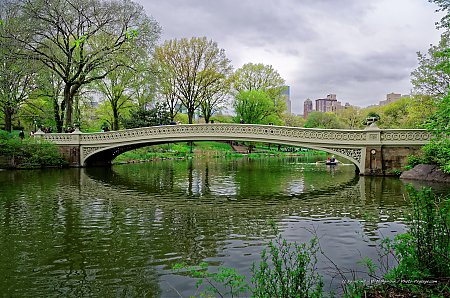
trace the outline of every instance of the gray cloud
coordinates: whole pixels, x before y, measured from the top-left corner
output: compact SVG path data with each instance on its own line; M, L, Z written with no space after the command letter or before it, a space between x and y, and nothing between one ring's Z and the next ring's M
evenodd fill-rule
M417 64L416 51L426 51L430 43L437 43L439 35L433 24L440 17L434 14L435 7L423 0L296 0L261 0L257 1L245 0L166 0L162 1L148 0L138 0L163 28L162 40L182 37L205 36L217 42L224 49L236 68L247 62L270 64L279 71L290 86L294 112L301 113L305 98L315 99L334 92L343 100L359 106L374 104L391 92L408 93L411 88L409 81L410 74Z

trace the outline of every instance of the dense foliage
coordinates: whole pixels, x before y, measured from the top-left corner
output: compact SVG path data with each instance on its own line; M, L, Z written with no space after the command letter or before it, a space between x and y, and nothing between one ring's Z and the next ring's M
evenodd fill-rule
M324 113L320 112L311 112L308 117L306 121L305 126L307 128L324 128L328 129L339 128L343 128L343 125L335 113L329 112Z
M240 121L244 123L255 124L267 124L268 122L267 118L275 112L275 107L273 102L266 92L259 90L250 90L248 91L240 91L236 96L234 103L234 108L237 114L237 119L236 123Z
M392 285L402 291L407 291L426 296L434 292L433 297L443 297L438 294L449 293L450 289L450 285L445 285L445 279L450 276L450 195L436 195L430 188L424 188L419 191L415 190L411 184L408 188L409 198L411 202L411 212L408 218L408 232L397 236L392 240L388 238L383 240L382 246L384 259L383 262L387 262L389 258L393 257L397 261L398 265L390 269L383 278L391 281L395 281ZM430 281L431 287L425 283L417 283L414 281ZM381 286L382 291L385 291L389 283ZM411 281L405 283L401 281Z
M30 167L53 166L63 166L68 163L63 159L55 145L51 143L41 140L32 138L23 140L4 131L0 131L0 156L4 156L12 159L14 165L20 167Z
M132 110L129 117L122 119L123 126L128 129L131 128L146 127L150 126L165 125L172 123L170 114L167 109L163 104L157 104L155 107L149 110L143 109Z

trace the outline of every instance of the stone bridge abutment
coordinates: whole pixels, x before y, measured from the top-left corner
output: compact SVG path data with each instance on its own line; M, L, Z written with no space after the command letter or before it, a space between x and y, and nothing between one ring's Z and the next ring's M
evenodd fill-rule
M107 132L91 133L83 133L78 130L69 134L47 134L37 131L36 136L55 143L71 166L80 167L110 164L115 157L124 152L144 146L167 143L191 141L249 141L297 146L325 151L353 162L361 175L389 175L406 165L408 156L415 154L431 139L431 134L424 130L416 129L380 129L376 127L369 127L364 130L313 129L266 125L240 124L192 124L190 125L173 125L149 127Z

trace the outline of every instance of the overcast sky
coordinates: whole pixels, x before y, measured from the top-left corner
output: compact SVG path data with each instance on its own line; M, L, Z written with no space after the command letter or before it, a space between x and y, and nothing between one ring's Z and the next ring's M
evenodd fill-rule
M417 51L425 52L431 44L438 44L441 31L435 30L435 23L441 16L435 12L436 6L426 0L223 0L137 0L160 24L163 31L161 41L175 38L204 36L217 42L219 47L225 49L226 54L236 69L247 63L261 63L271 65L277 70L291 88L292 112L303 113L303 100L322 98L331 93L337 94L338 100L362 107L377 103L385 98L387 93L391 92L409 94L412 87L410 83L410 73L417 65Z

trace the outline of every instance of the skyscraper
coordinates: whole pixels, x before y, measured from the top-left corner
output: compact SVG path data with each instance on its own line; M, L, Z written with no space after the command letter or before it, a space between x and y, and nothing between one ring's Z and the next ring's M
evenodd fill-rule
M286 105L286 112L290 114L292 113L291 110L290 90L290 86L285 86L285 88L282 93L283 96L284 94L284 98Z

